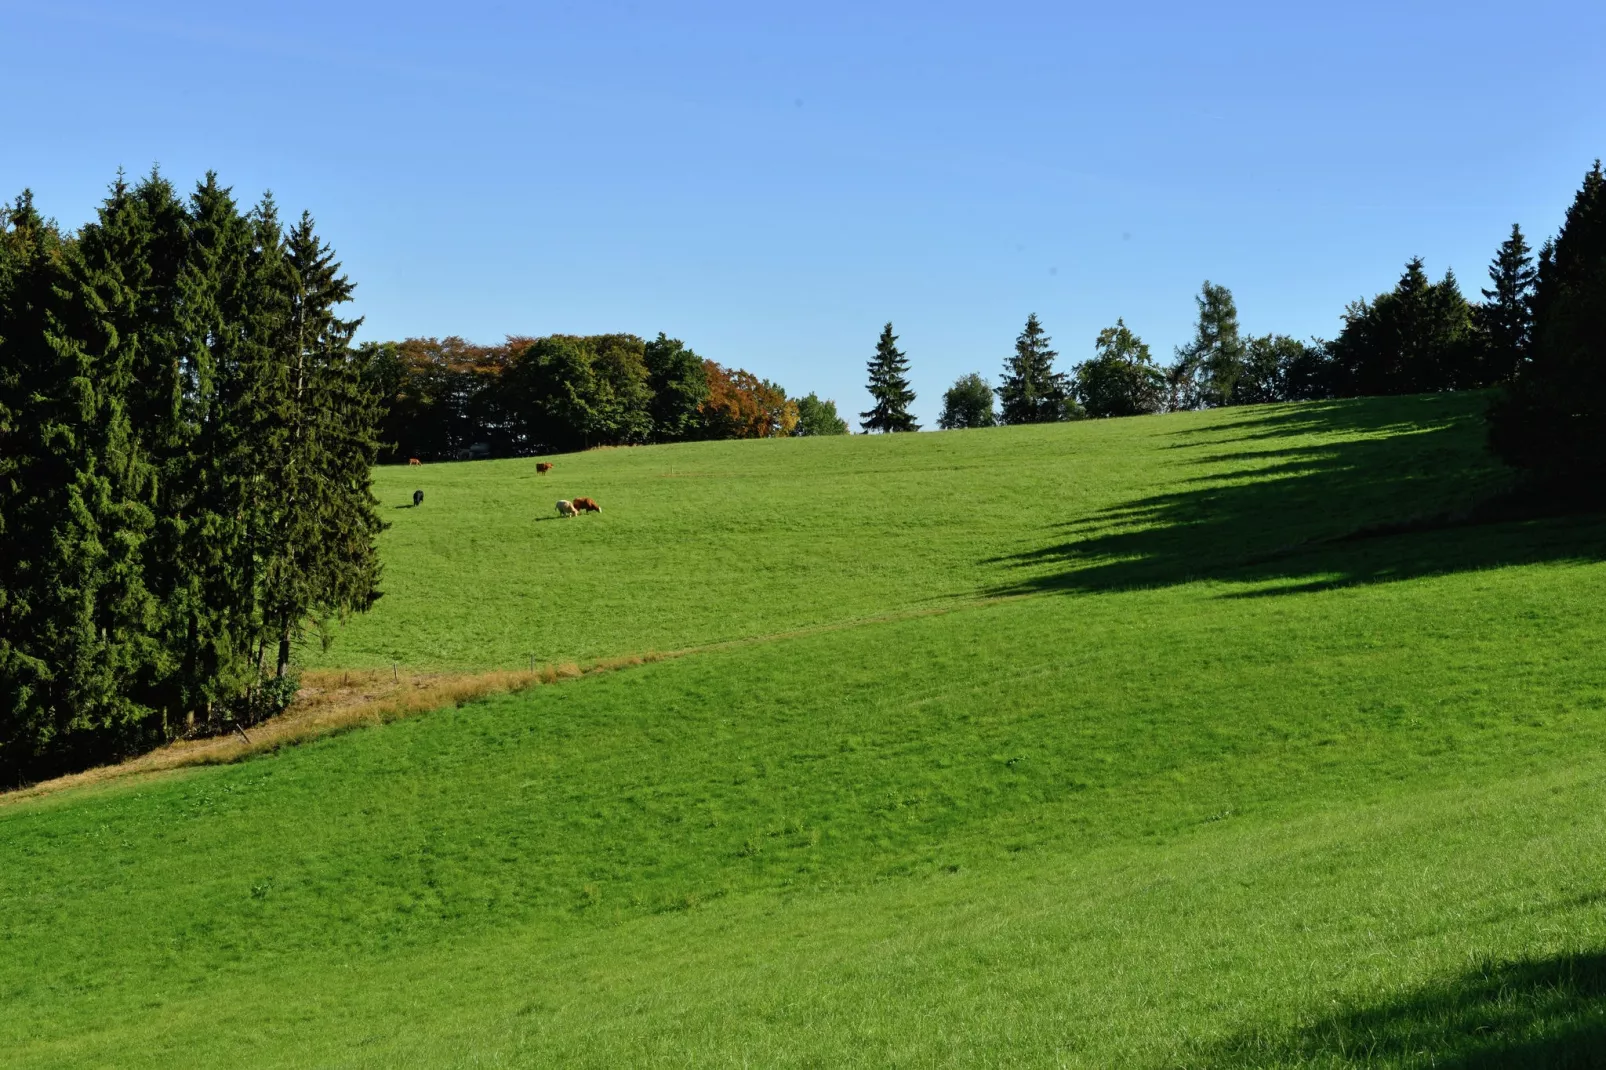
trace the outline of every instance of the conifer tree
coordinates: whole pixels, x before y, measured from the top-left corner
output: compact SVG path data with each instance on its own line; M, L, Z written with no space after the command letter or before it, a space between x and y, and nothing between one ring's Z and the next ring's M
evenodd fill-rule
M1055 371L1053 365L1057 354L1050 346L1050 340L1034 313L1029 315L1022 333L1017 337L1014 354L1006 360L1000 386L996 388L1001 408L999 422L1005 424L1026 424L1061 421L1079 414L1072 400L1069 376Z
M1 555L25 561L25 572L9 593L19 610L7 624L7 641L22 658L7 657L8 669L22 670L0 682L10 728L5 767L41 773L118 755L153 738L152 711L136 698L160 674L165 654L155 636L159 608L143 583L143 548L152 527L153 472L130 426L126 403L138 358L139 337L126 331L138 309L139 247L143 223L133 193L120 177L94 221L77 238L28 263L21 288L32 294L23 322L9 325L3 363L18 370L24 397L15 423L20 451L26 456Z
M874 401L872 409L861 413L861 429L866 432L911 432L920 430L908 410L916 395L909 385L907 356L896 347L897 337L893 333L892 324L888 321L879 337L874 358L868 364L869 380L867 388Z
M356 323L336 315L352 287L306 217L286 236L270 199L247 217L210 174L186 205L159 174L131 186L119 177L95 220L70 237L40 219L26 195L0 213L0 781L9 783L106 760L186 731L200 714L215 728L264 708L258 697L270 689L283 701L291 646L307 628L367 607L378 595L374 539L381 526L368 480L375 453L376 402L349 347ZM271 653L278 678L261 688L263 662Z
M1367 396L1450 390L1476 384L1477 374L1471 308L1461 294L1454 273L1448 270L1440 283L1431 283L1420 258L1411 258L1394 290L1369 301L1354 302L1346 309L1343 332L1328 346L1340 394Z
M251 220L240 211L231 194L210 172L191 195L188 210L190 240L181 279L191 357L192 445L188 452L192 512L175 539L187 582L170 618L170 641L179 660L164 705L184 712L187 727L199 716L213 723L232 719L230 708L257 683L253 526L261 521L248 487L258 471L252 441L254 395L246 384L254 369L251 323L264 312L253 286L255 236Z
M1172 390L1171 408L1180 409L1225 405L1232 403L1234 383L1242 372L1244 353L1235 301L1229 289L1206 280L1196 301L1198 312L1195 339L1176 351L1176 362L1169 378Z
M280 457L269 466L270 480L264 505L271 518L263 577L262 613L266 636L276 643L275 675L284 677L295 641L301 638L309 621L318 626L368 608L377 597L379 566L374 541L381 527L368 473L377 452L377 406L365 387L349 343L361 321L340 319L336 309L350 300L354 288L329 247L318 238L310 214L305 214L285 235L282 278L287 310L273 356L289 389L280 399L287 433Z
M1557 236L1541 249L1533 298L1533 322L1530 358L1490 412L1490 443L1508 463L1535 470L1554 480L1576 481L1577 487L1598 495L1597 484L1606 467L1606 179L1598 159L1586 176Z
M1514 377L1527 355L1532 333L1532 298L1537 274L1531 252L1519 225L1513 224L1510 237L1501 245L1489 269L1493 289L1481 289L1485 301L1475 312L1483 365L1479 386L1509 381Z

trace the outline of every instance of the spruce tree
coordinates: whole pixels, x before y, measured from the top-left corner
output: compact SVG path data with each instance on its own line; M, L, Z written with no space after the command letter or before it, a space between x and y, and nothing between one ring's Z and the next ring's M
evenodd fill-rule
M368 480L375 453L376 399L349 347L356 323L336 315L352 288L306 217L286 236L269 199L248 218L210 174L186 205L159 174L131 186L119 178L94 221L66 238L40 218L26 195L0 213L0 782L47 775L119 756L187 730L201 714L215 727L264 709L264 690L285 701L290 646L307 629L368 606L378 594L374 539L381 526ZM260 687L265 658L280 678Z
M143 219L130 187L119 178L97 217L75 240L47 250L39 244L12 293L15 314L19 289L27 295L21 320L6 328L5 362L21 379L22 402L15 420L17 446L24 457L7 523L7 553L26 563L9 595L15 611L7 622L7 676L0 684L10 729L2 762L10 775L43 775L125 753L160 736L152 711L137 698L163 670L164 654L158 639L159 608L143 581L143 551L152 527L153 471L130 425L128 409L140 339L126 330L137 315Z
M253 282L255 236L251 220L241 212L230 192L210 172L191 194L188 207L190 240L181 279L191 348L193 438L188 454L191 488L190 511L176 541L187 581L170 621L170 638L179 659L165 704L184 711L187 728L198 716L216 726L230 719L234 709L258 682L252 525L260 520L249 486L258 473L251 441L253 393L248 385L254 369L251 323L262 311Z
M57 229L38 214L28 191L0 211L0 787L16 782L39 760L57 729L49 692L53 679L50 635L39 628L53 601L46 569L57 515L48 496L54 479L66 472L55 462L43 432L61 422L49 420L50 394L61 388L46 335L54 311L64 242Z
M1493 288L1480 290L1485 302L1474 311L1483 366L1476 386L1482 386L1509 381L1515 376L1527 355L1532 333L1533 291L1537 275L1532 254L1519 225L1513 224L1510 237L1501 245L1488 270Z
M907 356L896 347L897 337L893 333L892 324L888 321L879 337L874 358L868 364L869 380L867 388L874 401L872 409L861 413L861 429L866 432L911 432L920 430L908 410L916 395L909 385Z
M285 677L294 644L310 622L324 632L328 623L369 607L376 598L379 569L375 540L382 527L371 490L370 469L377 451L377 404L365 387L350 342L361 321L340 319L337 307L350 301L354 288L329 247L318 238L310 214L304 214L285 236L281 278L287 313L272 356L288 390L269 405L282 411L287 434L280 454L269 466L270 478L265 505L270 517L261 602L265 635L276 646L274 675Z
M1490 412L1490 443L1508 463L1536 470L1552 480L1552 486L1599 495L1598 482L1606 467L1606 179L1598 159L1586 176L1557 236L1540 250L1533 300L1533 324L1530 357Z
M1476 384L1478 365L1470 306L1461 294L1454 273L1448 270L1440 283L1431 283L1420 258L1411 258L1394 290L1369 301L1354 302L1346 309L1342 333L1329 346L1338 394L1353 396L1389 395L1450 390Z
M1001 384L996 390L1000 400L1000 424L1027 424L1061 421L1078 414L1071 397L1069 376L1055 371L1053 365L1057 354L1050 346L1050 340L1034 313L1029 315L1022 333L1016 339L1014 354L1006 360Z

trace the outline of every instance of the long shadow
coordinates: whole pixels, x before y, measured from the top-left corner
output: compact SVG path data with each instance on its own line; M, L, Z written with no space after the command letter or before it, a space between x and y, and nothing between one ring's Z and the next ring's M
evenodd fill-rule
M1253 582L1286 580L1240 595L1250 597L1520 563L1606 557L1606 516L1598 512L1562 515L1520 492L1513 477L1483 449L1482 396L1435 395L1250 409L1232 422L1177 429L1166 448L1193 452L1173 457L1183 468L1213 466L1217 471L1181 476L1173 489L1055 525L1045 545L986 561L1009 577L991 590L1000 594L1047 590L1084 591L1171 585L1205 578Z
M1594 952L1515 961L1482 963L1448 980L1428 985L1375 1004L1333 1011L1285 1033L1247 1031L1223 1041L1204 1053L1204 1066L1260 1067L1297 1065L1456 1068L1460 1070L1493 1070L1498 1067L1547 1068L1606 1068L1606 953Z

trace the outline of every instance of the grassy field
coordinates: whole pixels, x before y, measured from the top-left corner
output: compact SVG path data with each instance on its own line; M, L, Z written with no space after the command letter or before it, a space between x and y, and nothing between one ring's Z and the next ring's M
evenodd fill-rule
M386 599L309 662L485 670L657 650L687 655L536 688L286 749L265 758L0 803L0 1064L22 1066L1062 1065L1066 1066L1606 1066L1606 627L1606 519L1465 522L1506 480L1481 453L1477 396L1261 408L1054 427L867 439L706 444L565 456L547 478L523 460L384 470L377 481L389 507L425 488L423 507L388 510ZM602 515L547 521L553 499L585 493L603 502Z

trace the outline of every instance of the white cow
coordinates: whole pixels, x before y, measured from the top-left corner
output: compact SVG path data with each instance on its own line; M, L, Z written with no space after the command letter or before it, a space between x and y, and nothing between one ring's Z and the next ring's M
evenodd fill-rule
M556 504L557 511L561 516L568 517L572 517L578 515L578 511L572 503L568 500L559 500Z

